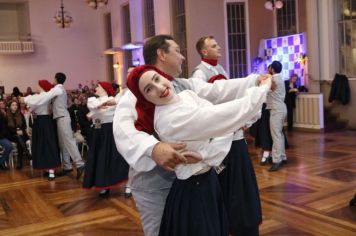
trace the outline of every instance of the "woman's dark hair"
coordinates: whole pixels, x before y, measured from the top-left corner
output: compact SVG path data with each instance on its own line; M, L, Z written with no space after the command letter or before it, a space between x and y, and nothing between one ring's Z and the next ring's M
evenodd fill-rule
M7 114L8 126L14 128L18 128L23 126L22 121L23 123L22 113L21 115L19 103L17 101L11 100L9 104L8 105ZM13 112L12 114L11 108L10 108L12 103L17 103L18 108L17 109L14 114Z
M166 41L169 40L173 40L173 37L169 35L158 35L152 37L145 42L143 50L143 55L145 63L146 64L151 65L155 65L157 61L157 51L158 49L162 49L166 52L168 52L170 44Z

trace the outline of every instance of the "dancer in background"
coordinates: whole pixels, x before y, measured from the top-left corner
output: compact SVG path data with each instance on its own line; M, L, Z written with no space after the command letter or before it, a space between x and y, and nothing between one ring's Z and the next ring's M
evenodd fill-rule
M31 146L33 162L33 169L38 170L42 170L48 172L48 180L50 181L55 179L55 169L61 168L61 161L59 151L57 133L56 127L51 114L50 113L50 100L41 105L36 105L43 95L50 90L53 86L49 81L45 80L39 80L38 82L40 94L25 96L24 101L30 108L33 114L34 121L32 131L32 144Z
M226 169L221 170L218 176L221 184L225 206L227 211L229 222L229 233L235 236L240 235L259 235L259 226L262 221L262 216L261 207L257 182L254 169L249 155L246 141L244 138L244 130L241 128L234 132L233 140L229 152L225 158L221 167ZM227 73L218 62L221 56L220 47L213 36L204 36L199 39L196 44L196 48L202 59L201 63L196 67L192 75L192 79L199 78L206 82L213 83L217 80L228 78ZM244 126L251 124L261 116L259 112L252 120L247 122Z
M113 136L113 119L116 106L112 106L116 103L115 98L115 92L111 83L102 81L98 83L95 94L99 97L89 97L87 105L90 111L89 116L93 123L92 131L89 142L90 149L86 166L83 183L83 188L87 189L94 188L100 191L99 196L104 197L109 195L111 188L117 187L127 182L128 176L128 164L118 152L115 143Z

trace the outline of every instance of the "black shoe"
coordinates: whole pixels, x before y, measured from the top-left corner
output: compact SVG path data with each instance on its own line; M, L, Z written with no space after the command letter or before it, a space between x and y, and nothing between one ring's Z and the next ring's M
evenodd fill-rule
M72 172L74 170L72 169L64 169L56 174L58 175L56 176L63 176L68 174Z
M99 197L105 198L109 196L110 194L110 189L106 189L105 191L102 191L99 193Z
M83 166L77 168L77 172L76 179L79 180L83 173L85 168L84 164Z
M269 164L272 162L272 157L268 157L264 160L266 161L261 161L260 164L262 166Z
M353 198L353 200L352 198L349 204L351 206L356 206L356 193Z
M288 163L288 161L286 160L282 160L281 163L282 164L284 165Z
M16 167L17 170L21 170L23 168L23 164L22 163L18 163Z
M275 163L273 163L271 167L268 171L272 172L275 171L279 170L279 169L282 165L282 160L281 162Z
M0 169L5 170L9 170L9 169L6 163L2 163L1 165L0 163Z

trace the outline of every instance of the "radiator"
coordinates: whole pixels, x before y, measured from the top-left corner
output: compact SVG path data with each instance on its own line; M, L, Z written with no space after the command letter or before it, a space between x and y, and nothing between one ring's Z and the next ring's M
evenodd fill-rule
M295 127L311 129L323 129L324 127L323 98L323 94L298 94L296 102L296 107L294 113L294 122L293 126Z
M30 53L34 52L34 48L33 43L32 41L0 41L0 54L15 54Z

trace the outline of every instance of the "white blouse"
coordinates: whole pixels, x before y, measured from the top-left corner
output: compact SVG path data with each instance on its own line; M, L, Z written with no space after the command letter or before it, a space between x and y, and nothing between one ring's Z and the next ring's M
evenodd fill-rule
M116 101L114 97L109 96L101 96L103 97L95 98L97 97L92 97L88 98L87 105L88 109L90 110L89 116L95 124L95 120L99 119L101 124L102 123L111 123L113 120L114 115L116 107L115 105L113 106L109 106L105 108L99 108L102 104L110 100L115 101Z
M45 96L46 96L46 92L42 92L39 94L29 95L24 98L24 102L30 107L31 112L33 112L37 115L48 115L49 113L49 108L51 101L52 100L44 100Z
M190 90L186 90L178 94L179 100L174 103L156 107L155 111L154 124L155 129L160 139L164 142L177 143L182 142L187 144L186 150L198 152L202 155L203 160L198 163L185 165L181 164L176 167L175 172L178 179L186 179L195 174L203 172L213 166L218 166L229 152L233 138L233 132L242 127L259 113L262 108L262 104L265 102L267 93L270 88L266 85L259 87L255 87L247 89L246 94L243 98L233 100L228 102L215 105L206 100L201 98L196 94Z

